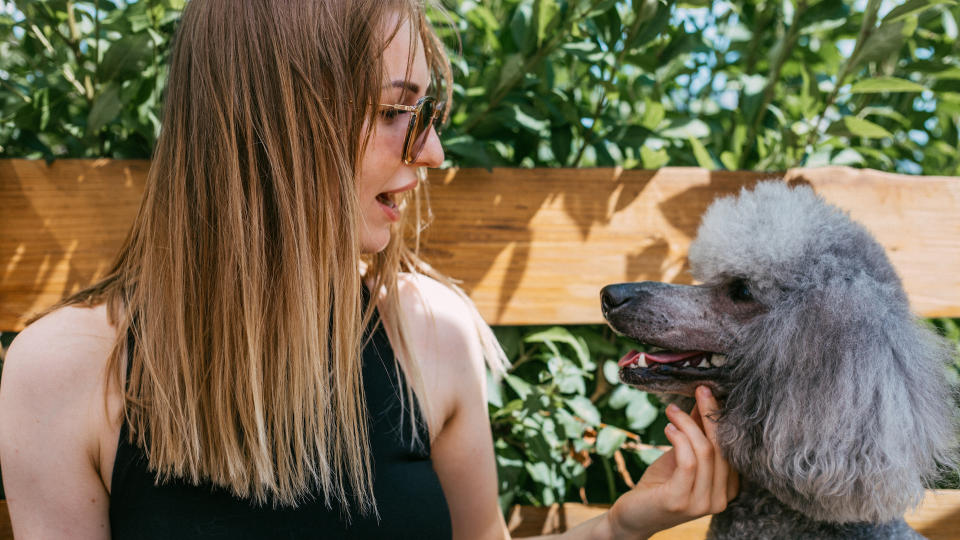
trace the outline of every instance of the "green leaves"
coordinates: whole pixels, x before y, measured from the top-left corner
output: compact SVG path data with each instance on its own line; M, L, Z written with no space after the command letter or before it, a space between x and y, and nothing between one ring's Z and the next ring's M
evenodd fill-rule
M498 384L489 377L488 399L500 470L511 478L510 484L501 484L501 501L542 504L546 501L580 499L575 489L583 487L590 501L608 500L617 487L608 481L606 460L620 449L637 478L645 465L639 454L629 450L628 441L647 436L647 429L654 430L663 413L646 393L619 383L617 360L636 344L615 337L606 328L583 326L579 327L499 327L495 331L513 363L510 371ZM605 485L589 486L588 478L604 479ZM522 456L522 471L517 468L517 455Z
M959 174L960 158L945 148L960 145L960 80L943 75L960 67L955 61L960 3L934 0L904 2L890 7L876 0L862 4L851 0L799 4L786 2L760 3L748 8L731 1L693 3L670 0L607 1L603 0L495 0L476 2L447 0L465 8L459 23L464 62L471 66L454 101L464 120L453 123L447 135L454 144L449 164L463 166L608 166L655 168L673 166L778 171L810 163L843 163L911 173ZM901 119L870 113L880 107L887 107ZM906 136L910 129L925 136Z
M0 108L3 120L0 124L0 156L33 158L84 157L146 158L151 155L159 128L160 94L165 80L170 41L183 1L119 3L75 0L70 11L66 2L16 2L12 16L0 16Z
M627 439L626 433L622 430L611 426L606 426L600 430L597 436L596 446L596 450L599 455L606 457L612 456L614 452L620 448Z
M933 6L943 4L956 5L957 2L950 0L909 0L891 10L884 19L884 23L893 23L904 19L912 15L915 15Z
M109 84L95 99L89 114L87 124L87 134L90 135L97 133L103 126L115 119L115 118L122 109L123 105L119 95L119 90L116 84Z
M941 0L909 0L888 7L880 1L839 0L804 4L769 2L746 8L735 2L679 2L672 0L444 0L452 25L442 16L433 17L438 31L449 46L456 80L451 122L443 137L449 165L485 167L623 166L628 167L698 166L713 169L782 170L804 164L848 163L894 171L943 175L960 174L960 132L960 65L956 61L960 2ZM0 105L0 152L7 157L149 157L159 129L160 97L171 40L183 1L116 3L75 0L75 26L69 26L65 2L17 2L22 17L0 16Z
M853 117L844 117L842 120L830 128L828 132L852 136L871 138L888 138L893 137L891 133L879 125L864 119Z
M849 91L853 94L897 92L921 92L926 89L922 85L906 80L893 77L877 77L856 82Z
M106 81L124 80L139 76L152 53L152 37L146 32L140 34L124 37L111 44L104 56L100 66L101 80Z

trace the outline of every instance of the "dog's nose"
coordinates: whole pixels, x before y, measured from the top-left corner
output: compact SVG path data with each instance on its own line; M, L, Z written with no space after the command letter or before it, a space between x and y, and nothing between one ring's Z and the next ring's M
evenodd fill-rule
M606 313L624 304L634 297L636 290L635 284L629 283L609 285L601 289L601 301L603 313Z

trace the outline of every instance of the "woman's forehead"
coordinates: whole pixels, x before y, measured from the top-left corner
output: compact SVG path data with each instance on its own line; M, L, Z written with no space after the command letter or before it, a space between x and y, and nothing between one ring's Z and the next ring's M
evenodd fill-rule
M397 82L406 82L411 84L409 85L398 85L412 91L411 85L415 85L422 92L430 82L430 77L421 39L418 35L414 35L411 23L406 19L400 26L385 50L383 60L386 81L385 86L391 89L398 86ZM396 22L395 15L386 21L387 31L392 31ZM414 50L408 76L408 63L411 59L411 46Z

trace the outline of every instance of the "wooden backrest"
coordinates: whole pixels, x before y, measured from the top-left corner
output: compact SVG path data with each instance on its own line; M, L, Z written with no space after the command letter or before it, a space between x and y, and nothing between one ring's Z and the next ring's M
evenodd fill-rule
M886 248L901 276L916 312L924 316L960 316L960 206L960 177L918 177L839 167L791 170L783 174L709 171L695 168L667 168L656 171L609 169L513 169L432 171L429 188L434 219L424 238L423 256L441 271L461 281L490 324L565 324L602 322L597 294L603 285L624 281L654 280L685 283L690 281L685 255L702 213L714 198L736 192L763 179L785 176L789 181L809 183L828 200L845 209L868 228ZM59 160L54 162L0 159L0 269L0 330L19 331L28 315L102 276L125 236L138 209L149 161Z

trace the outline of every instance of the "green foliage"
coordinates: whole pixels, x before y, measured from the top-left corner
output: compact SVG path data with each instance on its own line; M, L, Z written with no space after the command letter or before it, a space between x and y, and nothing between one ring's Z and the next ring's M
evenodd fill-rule
M457 102L446 141L451 163L466 166L622 166L627 167L698 166L714 169L780 170L799 165L841 164L925 174L959 175L960 76L957 31L960 9L956 3L922 0L903 2L820 0L691 3L665 0L464 0L456 3L452 16L462 44L462 55L456 58Z
M960 42L957 38L960 7L956 1L804 0L705 3L663 0L444 0L448 12L433 18L450 45L455 69L455 107L444 139L450 166L613 166L653 168L692 165L716 169L780 170L799 165L843 164L922 174L960 175ZM28 2L11 2L0 16L0 157L149 157L159 129L160 99L172 35L183 0L125 2L104 0Z
M541 328L501 327L494 330L512 362L511 368L501 381L489 380L489 404L500 482L500 501L504 509L513 504L550 504L558 501L587 499L592 502L610 502L626 488L622 472L613 473L617 452L623 457L628 476L637 479L645 465L660 455L657 450L644 446L645 454L625 449L638 450L637 442L667 444L662 430L666 422L659 404L646 393L619 383L617 360L637 344L615 337L607 328L591 326Z
M130 3L101 0L81 2L59 0L39 2L22 1L1 3L6 9L0 16L0 157L56 158L73 157L145 158L150 156L160 128L160 98L166 75L170 40L183 5L183 0L142 1Z

